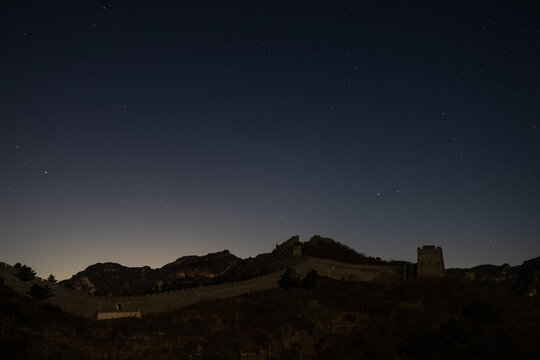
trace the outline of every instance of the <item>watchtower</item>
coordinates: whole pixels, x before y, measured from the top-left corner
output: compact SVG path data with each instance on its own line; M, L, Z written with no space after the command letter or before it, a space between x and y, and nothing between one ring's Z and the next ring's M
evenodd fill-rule
M417 277L420 278L441 277L445 276L445 270L442 251L441 247L431 245L427 245L420 248L420 246L417 250Z
M273 253L274 256L284 257L297 256L302 256L302 249L301 244L299 240L299 236L293 236L288 240L281 244L277 245Z

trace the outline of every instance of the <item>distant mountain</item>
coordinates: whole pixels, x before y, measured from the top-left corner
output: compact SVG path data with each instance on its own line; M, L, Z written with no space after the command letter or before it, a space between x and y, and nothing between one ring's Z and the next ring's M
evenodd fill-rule
M84 291L90 294L99 295L105 295L140 294L146 289L153 286L156 279L155 272L156 271L147 266L143 267L128 267L115 263L108 262L106 263L98 263L90 266L73 276L68 280L60 281L61 285Z
M261 254L253 258L241 259L232 254L227 250L202 256L184 256L160 268L153 269L147 266L143 267L128 267L115 263L100 263L92 265L75 275L71 279L60 282L62 285L96 295L134 295L186 288L197 286L244 280L263 275L296 265L306 260L306 256L295 256L304 255L351 263L366 264L383 264L388 263L380 259L366 256L332 239L315 235L309 241L304 243L300 242L297 235L280 244L270 253Z
M518 267L518 281L515 287L516 292L529 296L537 296L540 292L540 256L524 262L521 266Z
M526 261L521 265L512 267L508 264L504 264L500 266L494 265L481 265L470 268L460 269L459 268L447 269L447 275L459 277L468 277L472 279L494 283L510 291L513 291L528 296L536 296L540 291L540 256Z
M214 278L223 274L241 260L227 250L202 256L186 256L155 270L147 266L141 267L128 267L115 263L100 263L92 265L68 279L59 284L96 295L133 295L168 290L185 288L212 283Z

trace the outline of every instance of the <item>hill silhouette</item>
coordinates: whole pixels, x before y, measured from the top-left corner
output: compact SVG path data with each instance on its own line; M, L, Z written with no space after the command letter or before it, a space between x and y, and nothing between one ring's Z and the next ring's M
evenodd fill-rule
M135 295L187 288L198 286L245 280L278 271L290 266L294 266L305 260L305 256L310 256L350 263L361 264L385 264L390 263L380 259L366 256L332 239L315 235L309 241L304 243L300 242L298 236L294 236L276 247L275 251L258 255L254 258L240 259L226 250L201 256L184 256L160 268L153 269L147 266L141 267L128 267L114 263L100 263L91 265L68 280L64 280L59 284L96 295ZM293 256L287 252L288 248L295 245L301 247L303 256Z
M539 288L540 256L515 267L508 266L482 265L469 269L449 269L445 278L411 279L399 283L362 282L331 279L312 274L311 280L280 281L283 287L270 289L219 300L202 302L158 315L145 314L141 319L120 319L100 322L70 315L41 301L15 293L0 282L0 347L3 359L28 358L130 359L134 358L269 359L457 359L536 359L540 357L540 299L537 295ZM304 261L310 256L358 264L383 264L388 262L362 254L328 238L315 236L303 244L296 236L277 246L273 252L242 260L226 250L202 256L185 256L158 269L146 267L130 268L114 263L94 264L69 280L84 291L95 289L94 293L127 291L161 291L169 287L240 280L287 268ZM467 280L465 274L475 273L476 281ZM303 256L294 256L298 247L302 248Z
M321 258L349 263L362 264L382 264L397 263L395 262L390 262L382 260L379 258L370 257L358 252L353 249L330 238L317 235L315 235L307 242L301 243L302 249L302 253L306 255Z
M213 283L213 279L222 274L241 260L227 250L208 254L204 256L184 256L158 269L153 269L148 266L140 267L128 267L115 263L100 263L92 265L68 279L59 284L96 295L137 295L145 293L164 291L186 288Z
M499 266L495 265L486 264L464 269L447 269L446 273L451 276L464 277L466 273L474 273L475 279L495 284L505 289L519 294L525 296L536 296L540 291L540 256L526 261L521 264L513 267L508 264L504 264Z
M258 255L252 258L242 259L225 250L201 256L185 256L154 270L148 266L140 267L128 267L115 263L100 263L92 265L75 275L71 279L60 282L61 285L96 295L135 295L188 288L203 285L209 285L246 280L281 270L302 263L308 256L356 264L407 264L403 261L388 261L368 256L330 238L314 235L308 242L301 242L298 236L294 236L276 247L272 252ZM540 257L526 261L521 265L512 267L507 264L498 265L481 265L466 269L446 269L447 275L464 278L466 273L474 273L475 279L494 283L507 290L521 294L534 296L540 292ZM292 256L288 249L293 246L301 247L302 256Z

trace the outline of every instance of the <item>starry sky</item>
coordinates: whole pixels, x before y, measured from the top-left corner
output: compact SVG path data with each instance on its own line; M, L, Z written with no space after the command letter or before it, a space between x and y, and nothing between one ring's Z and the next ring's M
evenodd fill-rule
M540 254L540 8L532 2L500 1L266 1L84 1L2 1L0 12L0 260L12 264L19 261L36 269L39 275L66 278L96 262L114 261L126 265L159 267L179 257L228 249L239 257L254 256L297 234L306 242L314 233L330 237L370 256L416 261L416 247L432 243L443 247L447 267L465 267L486 263L515 265Z

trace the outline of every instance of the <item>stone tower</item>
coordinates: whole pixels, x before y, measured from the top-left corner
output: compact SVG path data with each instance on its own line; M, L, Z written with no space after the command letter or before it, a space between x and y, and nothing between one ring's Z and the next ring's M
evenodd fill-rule
M302 256L302 249L301 244L299 240L299 236L293 236L288 240L281 244L277 245L273 253L274 256L284 257L297 256Z
M441 247L431 245L427 245L417 249L417 277L420 278L441 277L445 276L445 271L442 251Z

